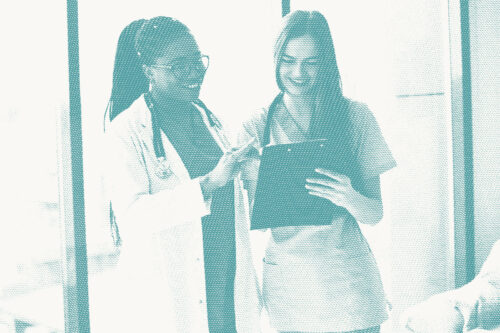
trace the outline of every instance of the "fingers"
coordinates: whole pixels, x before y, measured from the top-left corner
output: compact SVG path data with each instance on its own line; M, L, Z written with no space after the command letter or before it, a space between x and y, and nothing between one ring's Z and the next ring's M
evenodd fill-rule
M306 184L306 190L307 188L309 194L318 197L328 200L334 204L338 205L339 206L343 206L342 201L342 195L337 191L331 188L327 188L322 186L316 185L312 185Z
M254 146L255 138L252 138L252 139L240 147L235 149L231 151L231 155L239 162L241 162L249 158L254 156L255 154L259 155L257 150ZM252 152L252 154L248 153Z
M349 182L342 182L328 178L307 178L306 181L306 189L308 185L309 186L313 186L318 189L323 189L327 191L333 191L339 193L344 193L348 192L350 184Z
M307 192L311 195L325 199L331 201L329 202L333 202L333 201L330 197L330 196L324 193L320 192L312 191Z
M310 184L306 184L305 187L308 191L312 191L322 193L326 195L333 194L339 194L342 192L341 191L334 188L326 187L319 185Z
M255 138L253 138L238 148L237 149L235 153L238 154L243 154L247 152L252 148L255 141Z
M323 178L307 178L306 181L307 183L312 184L316 184L321 185L325 187L333 188L337 188L341 186L343 186L343 184L335 180Z

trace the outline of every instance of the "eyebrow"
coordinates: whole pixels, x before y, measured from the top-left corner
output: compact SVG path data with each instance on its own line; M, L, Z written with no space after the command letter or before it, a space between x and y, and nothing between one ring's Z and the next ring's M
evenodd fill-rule
M192 59L196 57L200 57L202 54L201 52L197 52L188 56L184 56L176 58L174 58L171 62L171 63L183 61Z
M315 56L311 57L305 58L305 60L318 60L321 58L318 56ZM284 57L292 59L296 59L296 58L287 54L283 54L283 58Z

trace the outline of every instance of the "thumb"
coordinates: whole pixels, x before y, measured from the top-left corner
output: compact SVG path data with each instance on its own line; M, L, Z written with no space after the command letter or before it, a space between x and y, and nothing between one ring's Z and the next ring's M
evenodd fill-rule
M233 153L236 158L240 161L241 161L242 157L243 157L253 149L255 149L253 145L255 139L253 139L251 140L239 148Z

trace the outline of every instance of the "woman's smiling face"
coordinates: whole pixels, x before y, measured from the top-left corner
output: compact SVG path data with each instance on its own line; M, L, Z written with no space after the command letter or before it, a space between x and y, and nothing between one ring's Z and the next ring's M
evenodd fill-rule
M290 40L286 46L279 64L279 76L286 93L293 96L300 96L313 95L318 82L320 66L320 61L318 48L313 38L309 35L305 35Z
M176 39L167 45L161 57L157 58L154 64L149 66L149 76L152 87L160 96L171 99L190 102L197 99L200 92L200 88L204 78L206 68L204 68L200 62L201 54L197 44L193 37L189 35L185 35ZM184 69L182 74L176 73L177 68Z

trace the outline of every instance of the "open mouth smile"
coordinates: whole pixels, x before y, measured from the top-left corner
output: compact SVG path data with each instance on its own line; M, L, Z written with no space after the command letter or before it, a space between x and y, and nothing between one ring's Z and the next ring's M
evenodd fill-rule
M190 89L196 89L200 87L200 83L193 83L195 84L183 85L183 87Z
M308 84L309 80L307 79L297 79L289 78L289 81L294 85L300 87L306 86Z

